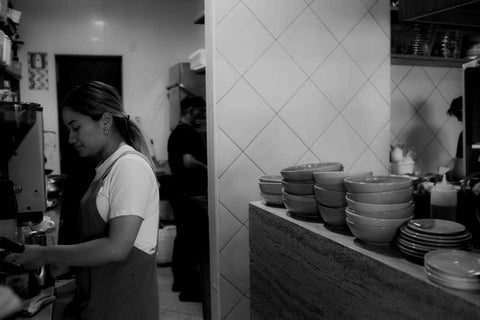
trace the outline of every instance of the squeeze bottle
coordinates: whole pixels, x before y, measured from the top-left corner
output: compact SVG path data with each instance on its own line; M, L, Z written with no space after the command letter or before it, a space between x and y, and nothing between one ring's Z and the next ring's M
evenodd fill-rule
M437 183L433 186L431 191L430 206L430 217L436 219L442 219L447 220L456 221L457 192L450 183L446 180L446 176L443 175L442 181Z

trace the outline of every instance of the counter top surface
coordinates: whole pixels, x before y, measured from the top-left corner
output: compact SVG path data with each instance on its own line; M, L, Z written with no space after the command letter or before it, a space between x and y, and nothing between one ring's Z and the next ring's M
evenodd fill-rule
M397 249L391 246L380 246L368 244L357 239L352 235L348 229L344 229L331 227L322 223L300 220L291 216L287 209L283 208L267 206L264 201L250 202L250 208L257 211L257 213L269 213L283 219L287 222L295 224L312 232L323 238L328 239L349 249L368 257L417 279L426 285L436 287L447 293L462 299L480 308L480 292L464 291L451 289L446 287L440 286L430 281L427 277L423 266L412 262L406 259L404 255Z

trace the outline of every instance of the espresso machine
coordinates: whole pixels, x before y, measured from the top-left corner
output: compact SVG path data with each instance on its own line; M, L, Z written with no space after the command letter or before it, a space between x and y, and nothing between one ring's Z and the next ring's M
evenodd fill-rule
M9 265L2 257L10 252L20 252L23 245L26 241L26 236L23 231L25 226L41 222L46 208L46 194L44 164L43 123L43 111L39 104L31 103L0 102L0 244L0 274L19 273L23 272L21 266Z

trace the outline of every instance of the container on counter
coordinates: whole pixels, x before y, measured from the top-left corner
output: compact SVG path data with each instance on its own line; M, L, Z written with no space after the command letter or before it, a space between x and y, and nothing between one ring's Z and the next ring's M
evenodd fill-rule
M446 176L444 174L442 181L437 183L433 186L431 190L430 207L430 217L436 219L442 219L447 220L456 221L457 194L457 190L446 180Z

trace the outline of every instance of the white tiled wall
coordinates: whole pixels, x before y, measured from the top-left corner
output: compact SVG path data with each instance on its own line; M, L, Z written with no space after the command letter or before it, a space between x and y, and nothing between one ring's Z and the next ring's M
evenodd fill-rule
M341 161L347 170L372 170L378 174L387 173L389 164L390 124L390 15L389 2L381 0L215 0L215 64L213 70L215 81L215 110L217 122L215 127L218 186L218 204L221 319L249 319L249 256L248 233L248 202L260 199L258 192L258 177L265 174L279 174L280 169L294 164L323 161Z
M391 106L392 110L391 123L391 145L401 143L416 153L416 165L415 170L426 172L438 172L440 166L448 166L450 162L455 156L458 137L462 129L462 123L446 114L452 100L462 94L462 68L427 67L413 66L398 66L394 65L391 69Z

